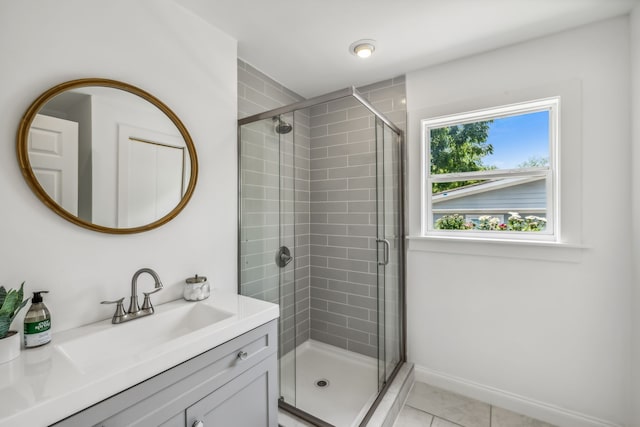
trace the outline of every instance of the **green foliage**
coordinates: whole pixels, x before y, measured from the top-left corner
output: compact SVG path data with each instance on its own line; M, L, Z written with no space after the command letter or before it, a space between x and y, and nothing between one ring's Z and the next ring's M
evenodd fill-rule
M531 156L525 161L517 165L518 168L526 168L541 167L545 167L549 166L549 159L546 157L541 157Z
M501 222L499 218L487 215L479 217L477 225L471 222L465 222L464 216L459 214L444 215L436 220L435 225L435 229L450 230L469 230L473 229L489 231L509 231L538 232L544 230L547 222L545 218L534 216L528 216L523 218L516 212L509 212L510 216L506 224Z
M431 174L438 174L477 171L495 169L495 167L483 164L483 158L488 155L493 154L493 146L486 142L489 134L490 123L494 121L491 120L433 129L430 130ZM459 181L448 183L433 183L433 189L434 193L473 184L478 181Z
M516 212L509 212L511 216L508 219L508 226L510 230L517 231L531 231L535 232L538 231L542 231L545 227L547 222L545 218L534 216L528 216L523 218Z
M435 229L458 230L463 230L468 229L473 227L473 224L469 224L465 223L465 217L459 214L455 214L451 215L445 215L437 219L435 223Z
M0 286L0 339L4 338L8 333L10 325L19 311L26 305L29 300L28 298L23 300L24 295L23 291L24 281L21 285L19 290L11 289L8 291L2 286Z

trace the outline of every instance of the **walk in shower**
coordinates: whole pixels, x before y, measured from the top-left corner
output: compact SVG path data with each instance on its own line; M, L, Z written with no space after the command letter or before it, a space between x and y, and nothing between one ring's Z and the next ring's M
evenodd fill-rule
M347 427L365 425L376 403L404 359L404 286L402 132L352 87L239 120L239 292L243 294L280 304L279 335L279 383L281 408L324 426Z

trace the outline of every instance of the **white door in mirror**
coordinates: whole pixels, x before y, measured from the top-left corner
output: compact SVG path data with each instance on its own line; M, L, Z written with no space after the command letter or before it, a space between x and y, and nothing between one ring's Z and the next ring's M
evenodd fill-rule
M78 207L78 123L53 117L38 114L34 119L29 132L29 142L28 148L29 158L33 172L38 182L52 199L65 210L73 215L77 215Z

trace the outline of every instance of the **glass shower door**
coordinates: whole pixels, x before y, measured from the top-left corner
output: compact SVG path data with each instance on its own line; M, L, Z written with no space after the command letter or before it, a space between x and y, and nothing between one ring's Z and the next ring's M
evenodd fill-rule
M294 249L293 240L294 230L294 207L293 203L294 185L292 175L287 173L293 166L293 133L285 133L278 116L242 125L239 130L239 177L240 181L239 212L239 256L240 294L275 303L280 304L279 335L279 351L280 397L295 406L295 343L295 319L293 283Z
M379 119L376 119L376 179L377 271L378 315L378 383L379 389L383 387L400 361L401 355L401 315L402 311L401 302L402 246L401 165L401 155L400 136Z

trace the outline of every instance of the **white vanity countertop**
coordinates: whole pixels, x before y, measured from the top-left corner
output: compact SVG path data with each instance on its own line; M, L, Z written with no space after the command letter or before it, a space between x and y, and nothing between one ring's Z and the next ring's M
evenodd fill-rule
M54 334L50 344L35 349L23 349L19 357L0 366L0 427L31 426L46 426L52 424L221 344L278 317L278 305L214 289L209 299L195 303L179 300L156 306L156 314L117 325L111 324L111 319ZM135 335L153 327L154 317L177 312L184 313L195 308L207 314L208 307L196 307L200 304L213 307L225 313L226 317L210 325L197 327L185 334L181 334L182 324L164 335L173 337L165 343L153 342L153 347L146 351L132 347L136 351L128 351L127 346L96 342L109 350L100 352L98 358L83 359L80 364L73 356L75 350L81 356L84 350L78 344L86 346L84 338L108 336L114 332Z

